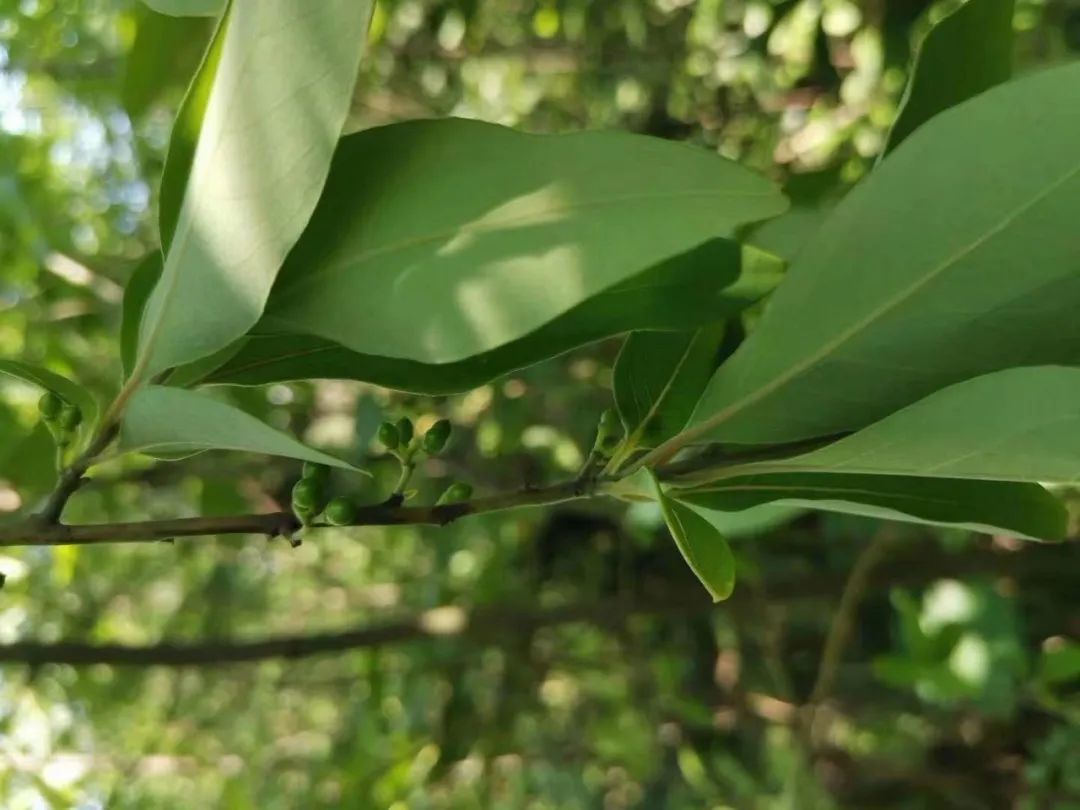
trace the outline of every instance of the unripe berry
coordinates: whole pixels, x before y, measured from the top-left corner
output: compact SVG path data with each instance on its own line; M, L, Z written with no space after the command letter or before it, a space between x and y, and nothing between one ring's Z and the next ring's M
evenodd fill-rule
M473 490L472 486L467 483L461 482L455 482L448 487L437 500L436 505L446 505L468 500L472 496Z
M38 407L40 415L48 422L55 421L59 416L65 404L64 400L54 392L48 391L41 396L38 402Z
M397 426L390 422L383 422L380 426L378 432L378 438L381 443L390 450L396 450L400 443L400 437Z
M330 524L337 526L350 525L356 520L356 509L352 502L345 498L341 497L336 497L329 502L324 511L325 517Z
M303 466L302 478L306 480L310 480L321 486L327 482L330 474L330 468L322 464L306 461Z
M615 411L607 408L601 415L598 425L596 438L594 444L594 449L602 454L609 454L615 449L622 431L621 424Z
M423 449L428 453L433 455L439 453L445 448L451 433L452 427L450 422L444 418L434 423L425 434L423 438Z
M76 406L69 404L65 404L61 409L59 414L58 421L59 426L65 431L70 432L75 431L82 424L83 416L81 410Z
M414 435L414 427L412 421L407 417L403 417L398 421L396 426L401 446L406 448L411 443Z
M310 479L302 479L296 483L292 491L292 502L294 509L303 510L313 510L317 508L320 498L322 489L317 482Z

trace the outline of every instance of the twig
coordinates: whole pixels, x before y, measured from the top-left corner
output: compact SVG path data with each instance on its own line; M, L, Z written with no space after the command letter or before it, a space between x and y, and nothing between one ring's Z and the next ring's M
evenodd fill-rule
M31 523L48 528L56 526L68 501L84 482L84 475L94 461L114 439L118 432L118 425L114 424L98 434L83 453L61 472L55 488L38 515Z
M292 512L282 512L221 517L205 517L103 524L67 525L45 521L45 516L53 512L44 512L24 525L0 528L0 546L42 546L145 542L180 537L231 534L289 535L301 527ZM568 481L548 487L501 494L443 506L409 507L387 503L361 507L352 526L417 525L445 525L461 517L525 506L547 505L595 494L592 487L583 488L578 481ZM82 474L73 483L57 489L46 508L60 511L77 486Z

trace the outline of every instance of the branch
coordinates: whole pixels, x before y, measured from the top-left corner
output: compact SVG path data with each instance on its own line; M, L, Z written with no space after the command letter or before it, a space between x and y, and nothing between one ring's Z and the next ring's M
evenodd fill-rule
M358 627L344 632L307 635L281 635L253 641L145 645L18 642L0 646L0 663L93 665L98 664L141 667L164 666L220 665L276 659L295 659L350 650L441 638L491 639L552 625L585 622L599 626L618 626L636 616L680 616L730 609L755 618L760 606L752 589L741 589L722 605L714 605L703 590L693 590L650 602L631 604L623 597L533 611L514 605L495 605L471 610L448 605L405 619ZM889 569L866 570L864 584L878 588L922 585L940 578L978 574L1015 575L1026 584L1060 581L1072 577L1077 556L1076 549L1068 546L1031 546L1018 553L980 551L963 556L928 551L924 543L898 553ZM768 589L770 599L792 601L831 597L844 586L847 577L840 572L770 583Z
M82 472L77 472L64 486L59 486L41 515L22 525L0 529L0 546L44 546L142 542L194 536L240 534L291 535L302 527L292 512L282 512L221 517L204 517L104 524L66 525L47 521L47 516L64 505L81 481ZM587 482L570 481L548 487L501 494L455 504L410 507L385 503L358 508L353 526L423 525L445 525L461 517L527 506L549 505L595 494ZM79 468L77 461L71 470Z

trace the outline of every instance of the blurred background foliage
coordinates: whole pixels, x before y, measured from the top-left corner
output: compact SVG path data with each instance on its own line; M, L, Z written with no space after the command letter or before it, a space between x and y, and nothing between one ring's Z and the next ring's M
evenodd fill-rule
M386 626L359 646L309 658L183 668L4 664L0 672L0 805L6 808L75 807L371 808L1080 808L1080 649L1075 550L775 510L732 519L741 580L734 601L713 609L648 507L599 504L471 518L440 531L399 528L323 532L294 550L283 539L195 540L151 546L6 550L0 558L0 641L224 644L281 634L304 635ZM414 117L462 115L538 131L621 128L699 144L767 172L804 203L841 193L871 167L894 115L915 41L949 5L896 0L380 0L350 124L354 129ZM1 0L0 5L0 356L46 365L106 395L117 387L119 297L136 260L154 246L157 184L173 115L210 32L210 20L161 17L134 0ZM456 476L488 492L566 477L580 465L599 411L609 403L611 366L619 342L608 340L463 395L434 401L356 384L279 385L228 393L252 414L365 463L377 474L356 493L374 500L386 494L395 472L372 441L380 419L407 413L425 423L445 415L458 426L452 452L427 464L418 485L430 497ZM240 456L207 455L180 466L133 461L108 467L72 504L70 518L97 521L265 510L286 502L296 465ZM51 452L34 414L37 391L0 380L0 520L34 506L52 482ZM1074 0L1020 0L1015 16L1021 70L1070 59L1080 50L1080 5ZM819 666L845 578L869 548L882 558L863 591L846 646ZM823 678L828 690L808 727L803 703Z

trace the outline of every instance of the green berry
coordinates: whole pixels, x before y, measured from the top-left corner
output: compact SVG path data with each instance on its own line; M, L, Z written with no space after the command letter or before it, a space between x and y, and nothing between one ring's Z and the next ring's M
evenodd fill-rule
M327 521L333 525L340 526L352 524L356 518L356 509L352 502L345 498L341 497L336 497L329 502L325 509L324 513Z
M303 464L302 479L313 481L321 486L327 482L330 474L330 468L325 465L308 461Z
M401 446L406 447L411 443L414 435L414 427L412 421L407 417L402 417L397 423L396 427L399 435Z
M54 421L60 416L62 410L66 404L63 399L54 392L48 391L42 395L38 402L38 408L40 413L45 420L49 422Z
M423 438L423 447L426 452L433 455L442 451L445 447L450 436L452 428L450 422L444 418L434 423L425 434Z
M303 510L313 510L317 508L322 492L322 488L319 483L310 479L302 479L296 483L292 491L292 501L294 509Z
M63 430L69 432L75 431L82 423L83 417L81 410L76 406L69 404L65 404L60 411L58 419L58 423Z
M619 432L621 428L620 421L614 409L608 408L601 415L599 424L601 431L607 434L614 434Z
M621 425L618 417L614 410L606 409L602 414L599 421L594 445L594 449L603 453L610 453L615 449L622 431Z
M397 426L390 422L383 422L380 426L378 432L378 438L381 443L390 450L396 450L400 443L400 437Z
M463 482L456 482L447 487L435 504L440 505L446 505L460 502L468 500L473 495L473 489L471 485Z

